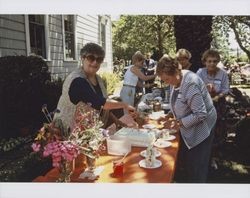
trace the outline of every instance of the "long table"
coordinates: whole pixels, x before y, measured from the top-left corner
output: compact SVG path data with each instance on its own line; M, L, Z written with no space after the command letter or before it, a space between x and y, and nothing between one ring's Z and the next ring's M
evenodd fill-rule
M146 149L142 147L132 147L131 151L125 159L124 162L124 172L123 176L119 177L112 177L113 167L113 161L120 157L116 156L109 155L106 153L102 154L97 160L97 166L104 166L104 169L101 173L98 179L93 181L85 179L78 179L79 176L84 170L83 164L81 167L81 162L79 158L76 162L77 165L71 177L71 182L76 182L109 183L171 183L173 180L177 158L178 151L179 147L179 133L175 133L176 139L172 141L172 146L163 149L157 148L161 152L161 156L156 159L163 161L162 162L162 166L158 168L154 169L147 169L139 167L139 160L145 159L139 155L141 151ZM34 179L33 182L55 182L58 177L59 171L55 168L51 170L43 176L40 176ZM132 123L133 119L127 115L121 118L121 121L128 123Z

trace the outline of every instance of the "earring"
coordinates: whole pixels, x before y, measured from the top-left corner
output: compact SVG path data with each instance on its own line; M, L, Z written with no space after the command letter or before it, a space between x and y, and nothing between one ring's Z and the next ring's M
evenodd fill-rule
M180 80L180 75L176 75L176 79L179 80Z

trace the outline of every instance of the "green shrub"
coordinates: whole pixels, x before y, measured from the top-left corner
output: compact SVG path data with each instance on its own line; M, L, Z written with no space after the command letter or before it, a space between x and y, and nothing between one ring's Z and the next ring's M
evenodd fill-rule
M112 95L114 93L115 89L121 85L121 83L120 79L118 75L110 72L104 72L100 74L100 75L104 81L105 86L107 89L107 91L108 95Z
M51 81L51 78L47 63L41 58L37 56L6 56L0 58L0 137L10 138L11 137L16 137L22 135L26 135L37 130L46 121L41 111L42 104L48 104L48 107L56 105L61 93L61 83L57 85ZM57 88L57 92L55 91L55 87ZM55 110L49 108L50 111Z

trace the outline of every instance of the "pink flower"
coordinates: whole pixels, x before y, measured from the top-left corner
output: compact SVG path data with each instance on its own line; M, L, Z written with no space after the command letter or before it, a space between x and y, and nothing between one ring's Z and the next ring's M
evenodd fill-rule
M44 157L48 157L50 155L49 151L45 150L44 149L43 156Z
M56 162L53 162L52 166L53 164L53 167L55 167L59 168L60 167L60 163Z
M32 147L33 151L36 152L40 151L40 149L41 145L38 143L33 143L31 147Z

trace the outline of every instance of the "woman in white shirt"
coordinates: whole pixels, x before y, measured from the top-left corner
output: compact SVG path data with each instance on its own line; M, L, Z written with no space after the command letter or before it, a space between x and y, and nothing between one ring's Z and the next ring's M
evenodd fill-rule
M135 53L132 58L132 65L129 67L124 76L124 80L122 90L121 88L120 96L123 102L125 102L130 105L133 106L135 106L134 101L135 100L135 96L136 86L144 86L141 84L139 84L139 79L145 81L153 79L157 76L156 75L152 75L146 76L141 70L143 66L145 59L144 55L139 51ZM151 86L149 85L144 85L147 86ZM124 111L125 113L127 112L125 111Z

